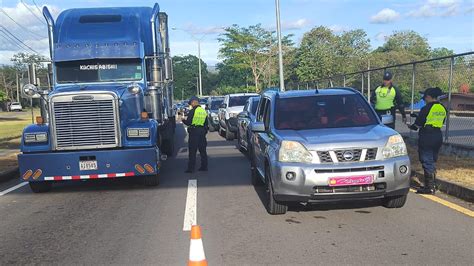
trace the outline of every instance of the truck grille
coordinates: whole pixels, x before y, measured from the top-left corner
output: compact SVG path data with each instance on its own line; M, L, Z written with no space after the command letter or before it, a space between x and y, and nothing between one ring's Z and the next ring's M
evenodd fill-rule
M53 125L55 136L55 141L56 149L61 150L88 149L117 147L119 143L118 132L118 120L115 114L116 110L115 99L109 95L109 97L95 97L94 100L64 101L53 102Z
M322 151L316 151L321 163L347 162L369 161L377 159L376 158L378 148L371 148L367 149L348 149L344 150ZM364 158L361 158L364 152L366 152ZM333 154L334 158L338 160L334 161L332 155L330 154ZM350 156L345 157L345 154L348 155L350 154Z

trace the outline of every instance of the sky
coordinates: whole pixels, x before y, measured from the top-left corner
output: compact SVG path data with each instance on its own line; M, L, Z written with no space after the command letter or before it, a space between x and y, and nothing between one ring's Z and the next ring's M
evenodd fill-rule
M382 1L364 0L281 0L282 34L293 34L295 43L299 43L304 33L320 25L328 27L337 33L354 29L362 29L366 31L374 49L383 44L386 37L395 31L406 30L414 30L426 38L432 48L445 47L453 50L457 53L474 51L474 0L426 0L402 1L386 0ZM177 28L170 31L171 51L173 55L197 54L197 38L201 39L201 57L210 67L221 61L218 56L219 44L217 39L223 28L235 24L242 26L254 25L260 23L264 28L275 29L275 0L158 0L162 12L168 12L170 27ZM156 1L133 0L0 0L0 64L8 64L13 53L30 49L25 46L21 49L13 43L12 36L7 42L5 30L9 31L32 49L48 56L47 28L39 11L42 6L47 5L55 17L63 10L71 8L114 6L153 6Z

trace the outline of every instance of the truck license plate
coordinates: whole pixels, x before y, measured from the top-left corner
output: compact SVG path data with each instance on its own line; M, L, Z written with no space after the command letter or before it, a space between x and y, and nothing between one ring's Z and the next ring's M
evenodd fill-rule
M93 160L95 161L80 161L79 164L80 171L89 170L98 170L97 161Z

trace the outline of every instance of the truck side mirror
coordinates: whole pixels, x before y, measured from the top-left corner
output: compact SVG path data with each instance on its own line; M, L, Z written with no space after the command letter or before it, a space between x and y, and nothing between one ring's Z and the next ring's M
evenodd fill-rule
M224 108L222 109L227 108L227 105L224 103L222 103L220 106L220 108Z
M381 118L382 123L385 125L394 123L394 120L392 115L382 115Z

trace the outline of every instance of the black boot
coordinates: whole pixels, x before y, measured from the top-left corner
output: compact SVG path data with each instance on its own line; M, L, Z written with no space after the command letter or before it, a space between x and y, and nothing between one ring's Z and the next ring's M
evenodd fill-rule
M425 171L424 178L424 186L417 189L417 193L420 194L435 194L434 181L434 174L426 173Z

